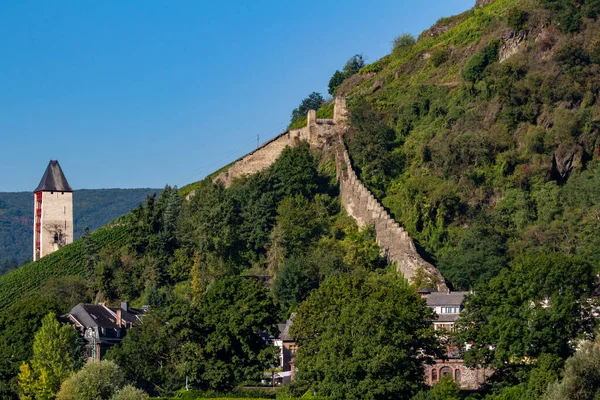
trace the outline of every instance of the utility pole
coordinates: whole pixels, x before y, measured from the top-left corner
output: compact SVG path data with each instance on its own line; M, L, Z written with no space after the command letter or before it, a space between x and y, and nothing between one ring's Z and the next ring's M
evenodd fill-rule
M259 136L257 133L256 144L257 150L259 146Z

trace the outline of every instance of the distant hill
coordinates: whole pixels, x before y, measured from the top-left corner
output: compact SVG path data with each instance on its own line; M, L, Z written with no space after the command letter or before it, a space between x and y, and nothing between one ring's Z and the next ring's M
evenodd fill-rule
M160 192L161 189L142 188L140 189L113 189L75 190L74 195L74 231L75 239L79 238L86 227L93 231L133 209L149 195ZM0 265L13 266L16 259L16 265L21 264L31 259L32 243L33 206L32 193L28 192L0 193ZM5 273L0 266L0 274Z

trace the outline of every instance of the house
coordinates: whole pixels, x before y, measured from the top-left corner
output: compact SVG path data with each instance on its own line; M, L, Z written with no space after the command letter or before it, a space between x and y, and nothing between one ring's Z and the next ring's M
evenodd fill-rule
M289 332L290 328L293 324L292 320L296 313L292 313L289 320L282 324L278 324L278 328L280 333L279 338L273 340L274 345L280 348L280 368L284 371L280 375L283 383L289 383L294 378L295 372L295 367L294 363L297 350L297 344L291 337Z
M460 385L461 389L466 390L475 390L479 388L494 371L488 369L470 368L464 365L464 361L462 355L464 349L449 342L446 346L446 355L442 358L434 359L433 364L425 366L425 380L427 384L432 385L438 382L442 377L449 376ZM426 290L420 290L419 292L425 299L428 307L432 308L436 313L436 319L432 321L435 330L440 332L443 338L445 332L451 332L463 309L463 303L466 296L470 292L434 292Z
M109 307L105 303L95 304L85 304L81 303L72 308L66 316L71 324L79 331L85 342L87 359L98 361L102 359L109 348L115 344L120 343L126 332L126 330L132 328L135 324L140 322L142 317L147 311L147 306L141 309L129 307L128 302L123 302L120 307Z
M462 304L465 297L469 292L462 291L456 292L447 291L443 292L429 292L420 291L420 292L426 300L427 306L431 308L436 312L438 318L433 321L434 329L437 331L441 330L448 331L453 330L455 322L457 321L463 308Z

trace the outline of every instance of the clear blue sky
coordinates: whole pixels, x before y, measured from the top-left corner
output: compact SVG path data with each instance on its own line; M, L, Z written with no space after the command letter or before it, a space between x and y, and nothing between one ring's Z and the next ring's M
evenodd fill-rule
M18 1L0 0L0 191L30 191L36 187L50 159L58 159L73 188L162 187L166 184L181 186L200 179L255 147L257 133L265 140L284 130L292 109L313 90L326 94L329 77L354 54L362 53L370 63L389 53L391 41L400 33L409 32L417 35L441 17L457 14L473 6L474 0L367 1L357 0L285 1L176 1L156 0L120 1Z

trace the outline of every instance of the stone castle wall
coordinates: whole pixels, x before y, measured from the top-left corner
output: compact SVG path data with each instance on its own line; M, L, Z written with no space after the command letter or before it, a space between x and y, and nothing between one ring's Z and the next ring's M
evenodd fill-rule
M424 260L418 253L414 243L408 234L390 215L362 183L352 168L349 156L340 134L347 128L347 112L345 99L337 98L334 107L334 119L317 119L315 110L308 111L307 126L303 128L284 132L234 163L231 167L219 174L213 181L223 183L227 188L235 178L256 173L269 167L280 155L286 146L294 146L304 139L311 147L321 149L335 146L337 173L339 179L342 204L348 213L356 220L359 227L375 226L377 242L390 261L397 263L398 269L411 282L422 271L421 279L429 279L440 290L447 290L443 277L435 267Z
M292 147L296 145L301 141L307 141L311 147L320 148L330 143L335 134L336 125L334 119L317 119L315 110L311 110L308 115L307 122L307 126L299 129L291 130L282 133L241 158L225 171L216 176L213 180L215 182L221 182L225 187L229 187L234 179L246 175L251 175L267 168L279 157L284 149L288 146Z
M389 214L379 202L360 180L354 171L347 151L341 141L336 150L338 170L338 177L340 184L341 202L348 214L356 220L359 227L374 226L376 234L377 243L390 261L397 263L398 270L403 273L404 277L412 282L420 270L423 272L425 277L433 283L439 291L448 289L440 272L432 265L424 260L418 253L413 240L408 234Z

